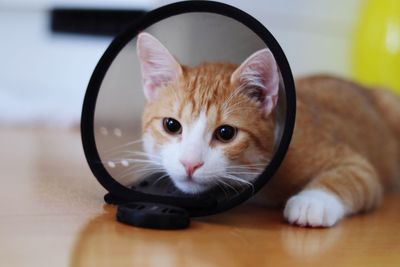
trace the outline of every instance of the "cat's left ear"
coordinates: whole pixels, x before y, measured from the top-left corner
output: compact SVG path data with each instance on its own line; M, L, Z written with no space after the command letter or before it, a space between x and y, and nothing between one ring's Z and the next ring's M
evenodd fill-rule
M143 86L145 95L148 101L154 100L158 94L157 90L166 84L179 78L182 73L182 67L168 50L167 48L162 45L160 41L153 36L145 32L139 34L137 41L137 53L141 68Z
M279 75L276 62L270 50L268 49L263 49L256 52L249 57L235 70L231 76L231 83L238 87L241 90L250 97L261 102L262 110L266 117L275 107L278 99L279 81Z

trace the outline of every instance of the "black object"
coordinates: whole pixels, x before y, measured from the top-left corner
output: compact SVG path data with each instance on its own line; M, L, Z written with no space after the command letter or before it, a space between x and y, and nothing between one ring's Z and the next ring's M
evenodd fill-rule
M116 217L117 220L123 223L135 226L147 228L164 229L180 229L187 228L190 223L189 213L185 210L181 208L174 206L157 203L141 202L133 202L135 203L120 204L118 207Z
M115 36L124 30L136 20L142 17L147 12L144 10L128 10L106 9L91 9L69 8L55 8L50 11L50 24L52 32L61 33L66 33L81 34L94 35Z
M81 130L83 146L86 158L93 173L97 179L110 193L104 197L107 203L121 204L118 213L124 214L117 216L118 220L138 226L153 227L174 228L174 225L178 219L161 219L166 213L153 212L149 207L164 205L169 205L179 209L183 209L191 216L203 216L218 213L234 207L246 200L259 191L265 183L269 180L279 167L287 151L291 138L294 126L296 105L294 83L289 64L279 44L268 30L254 18L241 10L225 4L209 1L188 1L168 5L147 13L144 17L132 25L124 32L116 37L103 55L95 69L88 86L83 105L81 124ZM225 196L219 191L210 191L196 196L183 194L178 192L172 195L168 194L168 190L173 190L173 185L161 186L156 186L149 184L141 186L140 190L126 187L117 182L108 172L102 162L95 142L94 121L96 102L102 82L110 66L121 50L139 33L152 25L172 16L192 12L201 12L218 14L235 19L249 28L262 39L273 54L279 68L285 88L284 101L286 108L282 135L273 157L261 175L254 180L252 188L248 187L244 188L237 194ZM130 206L122 203L142 202L144 208L138 210L136 205ZM145 215L149 212L149 217ZM137 219L138 217L147 219Z

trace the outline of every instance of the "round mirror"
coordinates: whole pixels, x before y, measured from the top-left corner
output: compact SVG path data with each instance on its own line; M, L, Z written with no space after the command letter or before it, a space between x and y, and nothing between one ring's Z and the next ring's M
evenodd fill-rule
M212 214L232 207L251 197L269 180L281 163L288 147L293 129L295 114L295 96L293 79L289 65L278 43L263 25L247 14L228 5L213 2L191 1L172 4L151 12L115 39L104 54L93 73L85 98L81 124L83 145L88 162L96 178L110 193L114 200L122 202L139 201L173 205L185 209L193 216Z

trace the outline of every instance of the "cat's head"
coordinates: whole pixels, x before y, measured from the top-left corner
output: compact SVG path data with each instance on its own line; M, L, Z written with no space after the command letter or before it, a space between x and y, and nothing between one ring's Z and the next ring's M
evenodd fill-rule
M217 185L228 188L246 185L264 169L270 158L274 141L272 114L277 102L279 82L278 69L272 53L267 49L260 50L251 55L239 66L226 63L207 63L194 67L188 67L180 64L160 42L148 33L140 33L137 42L137 52L141 67L143 86L147 102L143 116L143 131L144 149L151 160L168 174L178 189L187 193L199 193Z

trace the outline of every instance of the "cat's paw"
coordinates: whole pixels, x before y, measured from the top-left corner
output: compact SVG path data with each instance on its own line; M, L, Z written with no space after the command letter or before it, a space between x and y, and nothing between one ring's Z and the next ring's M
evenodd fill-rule
M345 215L345 210L343 205L337 197L331 193L318 189L311 190L305 190L294 196L287 201L284 211L284 217L289 223L301 226L320 227L331 227Z

